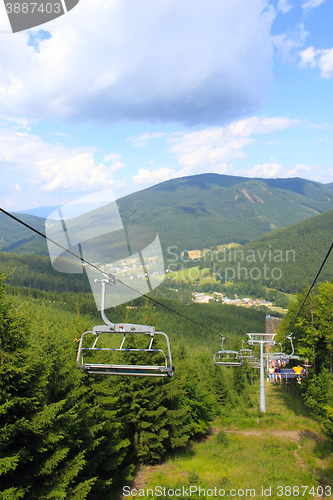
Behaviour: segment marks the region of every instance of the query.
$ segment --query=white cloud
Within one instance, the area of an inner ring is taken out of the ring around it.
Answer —
[[[308,11],[316,7],[317,7],[322,4],[325,0],[305,0],[307,1],[303,2],[302,7],[304,11]]]
[[[283,171],[283,166],[277,163],[276,164],[272,158],[269,162],[270,163],[260,164],[254,165],[253,168],[247,171],[247,176],[252,177],[274,178],[277,177],[281,176],[281,172]]]
[[[279,35],[272,36],[272,40],[275,47],[283,62],[290,61],[290,62],[295,60],[297,54],[297,50],[304,44],[306,37],[309,33],[305,31],[303,23],[300,23],[295,30],[286,32]]]
[[[298,164],[292,169],[287,170],[287,177],[304,176],[306,172],[312,171],[310,170],[312,169],[308,166],[303,164]],[[317,168],[318,167],[315,167],[315,171]]]
[[[28,44],[29,34],[0,36],[0,67],[5,69],[0,76],[0,106],[5,114],[20,114],[32,118],[48,118],[81,121],[87,120],[102,123],[110,123],[125,119],[195,123],[222,123],[253,111],[262,101],[272,81],[273,50],[270,32],[275,13],[266,0],[235,0],[231,2],[192,0],[142,0],[136,3],[131,0],[94,1],[93,10],[90,2],[81,1],[71,12],[48,23],[44,27],[52,32],[51,38],[40,41],[38,53]],[[0,23],[4,26],[4,16]]]
[[[155,133],[149,132],[145,132],[147,133],[143,133],[138,136],[132,136],[127,138],[126,141],[130,141],[131,142],[133,147],[137,147],[138,148],[146,146],[147,142],[152,139],[157,138],[162,138],[166,136],[167,134],[163,132],[153,132]]]
[[[318,66],[316,60],[315,62],[316,52],[313,46],[311,46],[306,49],[300,52],[299,54],[301,58],[301,61],[298,66],[301,67],[307,67],[309,66],[314,67]]]
[[[321,78],[328,78],[332,76],[333,70],[333,48],[329,49],[322,50],[320,57],[319,56],[318,66],[321,71]]]
[[[240,170],[235,173],[238,175],[243,175],[247,177],[273,178],[282,177],[295,177],[304,175],[304,173],[309,171],[311,167],[301,164],[297,164],[295,168],[289,169],[280,164],[275,162],[274,158],[270,158],[268,163],[254,165],[251,170]]]
[[[32,121],[28,119],[25,117],[20,116],[16,116],[10,115],[12,116],[0,114],[0,119],[2,123],[3,126],[9,126],[7,125],[12,124],[11,126],[19,129],[23,128],[29,130]]]
[[[313,46],[311,46],[299,53],[301,60],[298,66],[301,68],[306,68],[310,67],[314,68],[317,67],[321,70],[320,74],[321,78],[330,78],[333,73],[333,48],[329,49],[321,49],[315,50]]]
[[[60,190],[64,192],[73,191],[88,191],[106,188],[113,184],[112,173],[125,165],[120,162],[121,155],[108,155],[113,164],[109,167],[102,163],[96,164],[94,157],[95,150],[93,148],[69,149],[61,145],[57,145],[45,142],[38,136],[27,132],[20,132],[10,129],[0,129],[0,157],[3,186],[7,189],[13,190],[19,186],[23,189],[28,197],[31,190],[37,190],[37,192],[51,192]]]
[[[68,137],[69,139],[70,135],[66,133],[56,132],[55,131],[55,135],[66,137]]]
[[[162,167],[156,170],[142,169],[141,168],[138,172],[132,179],[135,184],[139,184],[152,185],[173,178],[175,174],[174,170],[167,167]]]
[[[277,10],[283,12],[283,13],[287,13],[289,11],[294,7],[290,5],[288,0],[279,0],[277,6]]]
[[[265,134],[289,128],[295,125],[300,124],[300,120],[283,117],[275,117],[271,118],[263,117],[252,117],[247,119],[241,120],[224,127],[214,127],[199,131],[187,133],[180,135],[171,135],[169,139],[171,143],[170,151],[176,158],[182,169],[178,175],[190,175],[207,171],[211,171],[221,173],[226,173],[231,169],[228,164],[231,160],[245,158],[246,154],[243,149],[256,140],[251,136],[258,134]]]
[[[109,170],[103,163],[96,165],[94,159],[93,154],[89,152],[80,152],[80,150],[74,150],[69,154],[65,154],[63,158],[54,158],[54,156],[49,156],[42,160],[35,161],[35,165],[39,171],[39,177],[44,183],[38,188],[42,191],[69,190],[72,191],[81,191],[99,189],[105,189],[112,186],[113,182]]]
[[[122,154],[118,154],[110,153],[110,154],[106,156],[103,160],[103,162],[107,162],[111,161],[112,162],[110,167],[108,167],[108,171],[110,175],[111,174],[119,170],[120,169],[125,168],[125,164],[120,161],[120,159],[122,156]]]

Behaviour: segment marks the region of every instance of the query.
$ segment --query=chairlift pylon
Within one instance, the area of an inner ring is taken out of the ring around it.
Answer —
[[[91,331],[84,332],[80,339],[77,354],[77,362],[81,370],[87,374],[120,375],[170,377],[174,375],[170,345],[168,336],[163,332],[159,332],[155,331],[155,327],[149,326],[123,323],[115,324],[111,323],[107,318],[105,314],[105,303],[106,285],[110,283],[108,279],[103,279],[94,281],[102,284],[101,305],[101,315],[105,324],[100,326],[93,327]],[[137,356],[141,353],[145,353],[147,360],[158,357],[160,362],[159,364],[148,363],[146,364],[138,364],[124,363],[123,359],[126,354],[130,354]],[[148,342],[146,347],[140,348],[130,346],[129,340],[132,335],[139,335],[146,336]],[[165,355],[163,350],[159,348],[153,348],[153,343],[157,336],[164,339],[167,347]],[[123,336],[119,347],[110,347],[109,343],[111,339],[115,339],[115,335],[121,335]],[[87,346],[87,339],[90,339],[90,345]],[[102,356],[103,362],[99,361]],[[120,357],[122,362],[118,361]],[[91,363],[89,358],[92,358]]]
[[[241,366],[243,365],[243,361],[238,351],[226,350],[223,347],[223,343],[225,339],[224,335],[221,337],[222,341],[221,350],[214,354],[214,361],[215,365],[220,366],[230,366],[234,367]]]

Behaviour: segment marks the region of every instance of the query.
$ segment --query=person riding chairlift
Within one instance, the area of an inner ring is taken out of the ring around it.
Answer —
[[[268,371],[269,380],[272,384],[274,381],[274,373],[275,369],[272,363],[271,363],[269,368]]]
[[[274,372],[274,382],[277,382],[279,377],[280,380],[281,385],[282,383],[282,378],[281,369],[281,365],[280,360],[277,360]]]
[[[293,367],[293,369],[295,373],[297,381],[297,383],[301,384],[301,376],[303,369],[300,365],[299,363],[296,367]]]

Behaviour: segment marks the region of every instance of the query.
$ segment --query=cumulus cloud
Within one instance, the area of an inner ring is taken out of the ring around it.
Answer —
[[[268,163],[254,165],[251,169],[246,171],[242,170],[237,171],[237,175],[243,175],[249,177],[269,178],[286,177],[293,177],[300,176],[304,175],[304,173],[309,171],[310,167],[302,164],[298,164],[292,169],[284,167],[284,166],[276,162],[275,162],[274,158],[270,158]]]
[[[127,138],[126,141],[130,141],[131,142],[133,147],[137,147],[138,148],[146,146],[147,142],[152,139],[157,138],[162,138],[166,136],[167,134],[163,132],[148,132],[146,133],[141,134],[138,136],[132,136]]]
[[[283,166],[277,163],[275,163],[274,159],[270,159],[269,163],[261,164],[257,164],[253,166],[253,168],[247,171],[247,175],[250,177],[257,177],[272,178],[281,176],[281,172],[283,171]]]
[[[107,162],[111,161],[111,165],[108,169],[109,175],[119,170],[125,168],[125,164],[124,163],[120,161],[122,154],[118,154],[110,153],[110,154],[106,156],[103,160],[103,162]]]
[[[20,132],[13,129],[0,129],[0,160],[2,168],[2,185],[14,191],[23,186],[28,196],[31,189],[41,192],[53,192],[59,190],[63,192],[76,191],[91,191],[110,187],[113,183],[112,173],[125,166],[120,160],[121,154],[109,154],[104,161],[111,161],[111,165],[107,166],[103,163],[96,164],[94,157],[96,150],[92,148],[84,148],[70,149],[61,145],[48,143],[42,140],[39,136],[25,132]]]
[[[156,170],[143,169],[139,169],[138,173],[132,179],[135,184],[141,184],[150,185],[165,181],[174,177],[175,175],[175,171],[167,167],[162,167]]]
[[[6,114],[20,113],[31,118],[49,117],[77,121],[89,120],[99,123],[110,123],[125,119],[180,122],[189,124],[226,122],[257,109],[269,88],[272,77],[273,51],[270,32],[275,13],[266,0],[235,0],[231,2],[192,0],[143,0],[136,2],[129,0],[94,0],[93,4],[81,1],[70,13],[44,25],[43,30],[50,30],[52,37],[39,40],[37,52],[30,44],[28,33],[11,36],[9,44],[6,36],[0,37],[0,67],[7,69],[0,76],[0,105]],[[4,28],[6,15],[3,11],[0,26]]]
[[[283,62],[287,61],[291,62],[295,60],[297,54],[297,50],[304,44],[306,38],[309,33],[305,31],[303,23],[300,23],[294,30],[290,31],[277,35],[272,36],[272,40],[275,47],[277,51]]]
[[[318,67],[320,70],[320,78],[328,78],[332,76],[333,72],[333,48],[329,49],[321,49],[315,50],[313,46],[311,46],[299,53],[301,60],[298,66],[301,68],[313,68]]]
[[[298,66],[302,68],[303,67],[315,67],[317,66],[317,62],[315,60],[316,55],[316,51],[313,46],[311,46],[306,49],[300,52],[299,54],[301,58],[301,61]]]
[[[165,139],[169,146],[169,153],[173,156],[177,163],[173,168],[165,166],[154,169],[150,166],[150,168],[141,168],[132,179],[135,184],[146,185],[152,185],[172,178],[193,175],[205,172],[252,177],[288,177],[301,176],[310,171],[310,167],[300,164],[292,168],[283,166],[272,158],[266,163],[253,165],[249,170],[234,168],[238,160],[247,159],[246,148],[257,141],[257,136],[268,134],[289,129],[298,126],[309,126],[308,122],[281,116],[273,117],[255,116],[250,118],[236,121],[224,127],[211,127],[198,131],[182,133],[178,132],[167,135]]]
[[[292,9],[293,7],[290,5],[288,0],[279,0],[277,6],[277,10],[280,11],[284,13],[286,13]]]
[[[317,7],[322,4],[325,0],[305,0],[307,1],[303,2],[302,7],[304,11],[308,11],[316,7]]]
[[[289,128],[300,123],[298,119],[292,119],[284,117],[253,117],[235,122],[223,127],[213,127],[199,131],[186,133],[182,135],[171,135],[169,139],[171,143],[170,151],[176,158],[182,169],[179,175],[190,175],[209,170],[219,173],[228,173],[229,169],[228,164],[231,160],[245,158],[246,154],[244,148],[255,140],[253,136],[257,134],[265,134],[284,129]]]

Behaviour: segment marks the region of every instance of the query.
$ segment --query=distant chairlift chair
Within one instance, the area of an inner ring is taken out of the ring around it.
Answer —
[[[249,363],[249,360],[253,360],[255,357],[252,350],[248,348],[247,349],[243,347],[244,343],[244,341],[242,341],[242,349],[240,349],[239,354],[242,359],[246,359]]]
[[[102,279],[94,282],[100,282],[102,286],[101,303],[101,315],[105,325],[92,327],[92,331],[85,332],[80,338],[77,355],[77,362],[82,371],[87,374],[120,375],[167,377],[172,377],[174,374],[170,345],[168,336],[164,333],[155,331],[155,327],[142,325],[121,323],[115,324],[110,322],[105,315],[105,307],[106,285],[111,283],[109,279]],[[116,356],[120,354],[128,353],[136,356],[140,353],[146,353],[148,358],[155,354],[161,359],[162,364],[125,364],[98,362],[89,362],[83,358],[95,356],[99,354],[104,355]],[[126,342],[132,335],[136,335],[147,336],[148,346],[145,348],[133,348],[125,346]],[[120,347],[116,348],[110,347],[97,347],[98,342],[101,338],[109,340],[117,334],[123,335],[121,342]],[[166,355],[162,349],[153,349],[153,342],[157,335],[164,338],[166,342]],[[91,337],[93,342],[90,347],[86,346],[85,341]]]
[[[241,366],[243,365],[243,361],[238,351],[226,350],[223,347],[223,343],[225,339],[225,337],[221,337],[222,341],[221,350],[214,354],[214,361],[215,365],[220,366],[230,366],[234,367]]]

